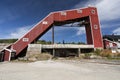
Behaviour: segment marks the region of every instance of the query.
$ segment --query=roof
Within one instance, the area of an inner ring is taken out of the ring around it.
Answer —
[[[107,39],[113,41],[119,41],[120,39],[120,35],[105,35],[104,34],[103,39]]]

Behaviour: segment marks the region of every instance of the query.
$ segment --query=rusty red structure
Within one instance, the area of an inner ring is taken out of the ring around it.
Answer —
[[[103,48],[102,34],[101,33],[100,25],[98,17],[97,9],[94,7],[88,7],[84,8],[70,10],[66,10],[62,11],[52,12],[37,24],[28,32],[21,38],[17,41],[8,47],[9,48],[4,49],[4,52],[5,56],[4,61],[9,61],[11,56],[10,56],[12,52],[15,52],[15,57],[17,57],[21,55],[22,55],[23,51],[25,51],[25,50],[28,46],[28,44],[30,44],[37,40],[43,35],[52,27],[55,25],[62,26],[62,25],[71,23],[75,22],[79,22],[84,20],[83,24],[85,25],[86,35],[87,40],[87,44],[93,44],[94,46],[94,48]]]

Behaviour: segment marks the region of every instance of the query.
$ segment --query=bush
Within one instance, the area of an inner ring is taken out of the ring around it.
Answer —
[[[92,53],[85,53],[85,57],[83,58],[88,59],[90,59],[90,55],[91,57]]]
[[[85,58],[85,54],[81,53],[80,55],[79,53],[79,58],[81,59]]]
[[[103,50],[97,49],[94,51],[94,55],[95,55],[99,56],[102,51]]]
[[[117,57],[120,57],[120,53],[117,53]]]
[[[112,54],[111,50],[105,49],[107,50],[104,50],[99,54],[103,57],[111,58],[112,56]]]

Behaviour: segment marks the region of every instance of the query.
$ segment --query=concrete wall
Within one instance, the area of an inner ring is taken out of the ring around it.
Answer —
[[[33,54],[39,54],[43,51],[41,50],[47,50],[49,52],[50,50],[50,53],[54,55],[54,53],[57,53],[57,51],[61,52],[63,51],[62,50],[65,50],[63,52],[67,52],[66,51],[70,53],[71,51],[72,53],[74,52],[70,50],[74,50],[75,53],[79,53],[79,54],[84,51],[89,51],[89,49],[94,49],[94,45],[84,45],[70,44],[56,44],[52,45],[51,43],[51,45],[47,45],[35,44],[29,44],[28,47],[26,56],[29,56]],[[55,52],[53,52],[54,49]],[[60,51],[60,50],[61,50],[61,51]]]
[[[94,48],[94,45],[83,45],[71,44],[55,44],[53,45],[42,45],[42,48],[47,48],[45,49],[49,48],[47,49],[54,48],[73,48],[71,49],[78,48]]]
[[[28,56],[32,54],[37,54],[41,53],[41,44],[29,44],[28,47],[26,56]]]

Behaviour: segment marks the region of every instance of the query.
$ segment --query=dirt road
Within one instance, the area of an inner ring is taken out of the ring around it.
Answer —
[[[58,61],[52,61],[48,60],[50,61],[41,61],[30,63],[8,62],[0,63],[0,80],[120,80],[120,65],[103,64],[93,63],[77,61],[68,61],[64,62]]]

